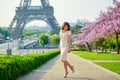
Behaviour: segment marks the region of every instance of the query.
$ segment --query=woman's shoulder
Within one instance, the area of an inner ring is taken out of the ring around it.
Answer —
[[[69,32],[71,32],[71,30],[66,31]]]
[[[71,30],[67,31],[68,35],[71,35],[71,31],[69,31]]]

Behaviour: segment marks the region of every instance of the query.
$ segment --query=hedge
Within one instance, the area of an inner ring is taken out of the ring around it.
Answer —
[[[9,56],[4,56],[0,57],[0,80],[16,80],[18,77],[27,73],[40,66],[46,62],[50,59],[54,57],[59,54],[59,51],[52,51],[50,52],[45,52],[41,54],[30,54],[22,56],[17,55]]]
[[[84,48],[77,48],[79,49],[73,48],[72,51],[88,51]]]

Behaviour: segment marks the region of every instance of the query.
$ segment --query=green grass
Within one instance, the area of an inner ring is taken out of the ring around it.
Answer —
[[[120,60],[120,54],[115,54],[111,53],[113,54],[109,53],[103,53],[99,54],[95,52],[79,51],[73,51],[71,52],[79,56],[80,57],[90,60]],[[120,62],[93,62],[96,64],[110,70],[119,74],[120,74]]]
[[[0,58],[3,58],[7,55],[0,54]]]
[[[95,62],[95,64],[99,65],[110,70],[119,74],[120,74],[120,62]]]
[[[83,51],[73,51],[71,52],[83,58],[91,60],[120,60],[120,54],[116,54],[114,53],[115,54],[111,53],[113,54],[109,53],[103,53],[99,54],[95,52],[91,52]]]

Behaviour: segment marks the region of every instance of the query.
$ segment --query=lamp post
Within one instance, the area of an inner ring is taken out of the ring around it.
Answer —
[[[22,49],[24,49],[24,43],[22,39],[20,38],[19,37],[18,48],[20,51],[20,56],[22,53]]]
[[[8,41],[8,44],[7,55],[12,55],[12,49],[11,51],[9,43],[10,39],[11,38],[7,37]]]

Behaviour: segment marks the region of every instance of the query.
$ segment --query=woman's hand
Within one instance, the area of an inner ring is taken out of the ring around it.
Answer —
[[[69,54],[71,51],[69,47],[68,52]]]
[[[70,37],[72,36],[68,35],[68,52],[69,54],[71,50],[70,49]]]

